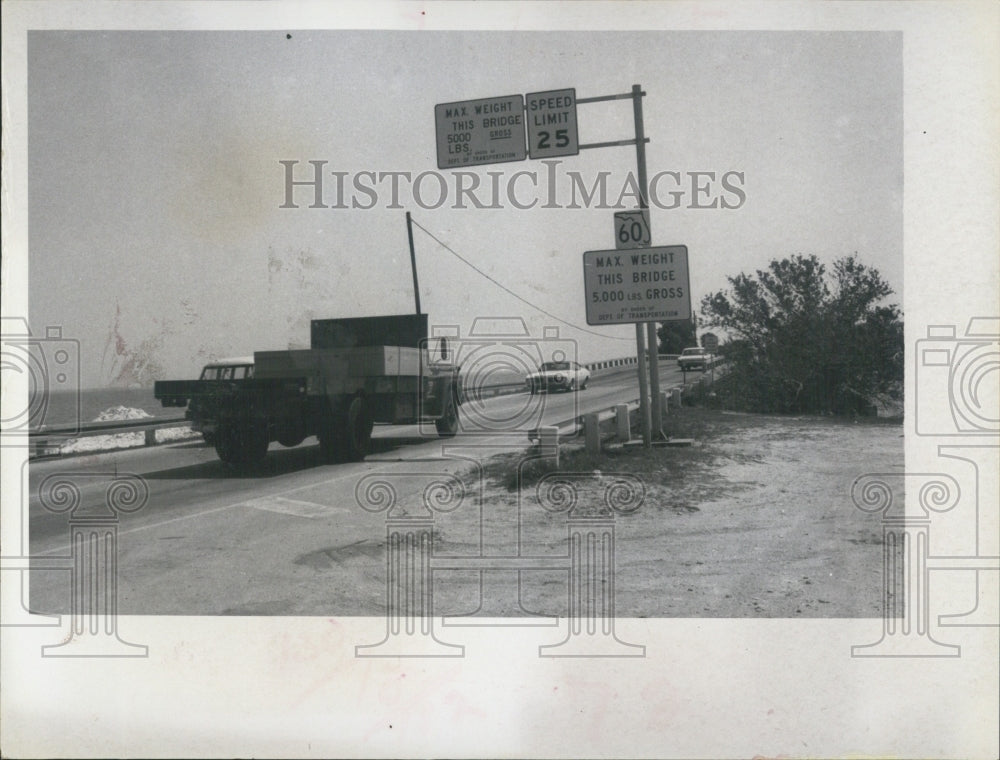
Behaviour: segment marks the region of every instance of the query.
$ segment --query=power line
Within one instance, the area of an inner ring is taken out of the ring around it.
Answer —
[[[609,335],[592,331],[569,322],[534,304],[508,288],[464,258],[447,244],[421,225],[411,215],[411,222],[446,250],[472,269],[504,291],[532,308],[561,323],[573,329],[606,339],[629,341],[633,339]]]

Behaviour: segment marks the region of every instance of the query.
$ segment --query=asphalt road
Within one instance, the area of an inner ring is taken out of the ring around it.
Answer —
[[[363,463],[323,464],[314,438],[291,450],[272,443],[266,463],[258,472],[243,475],[225,468],[203,442],[191,442],[31,463],[22,479],[29,479],[29,554],[53,568],[30,572],[30,609],[39,612],[67,612],[71,605],[71,530],[91,519],[117,531],[117,610],[123,614],[220,615],[383,615],[386,609],[386,518],[420,509],[428,485],[450,474],[466,471],[482,458],[503,451],[523,451],[528,444],[526,430],[637,398],[638,386],[634,369],[592,379],[587,389],[578,393],[505,396],[464,404],[460,434],[445,441],[416,426],[375,426],[372,452]],[[101,523],[110,483],[131,482],[139,488],[141,507]],[[379,490],[366,495],[364,488],[377,480],[389,484],[396,508],[380,511]],[[661,366],[661,388],[679,384],[680,372],[672,365]],[[69,492],[51,487],[61,481],[72,482],[79,502],[59,501]],[[497,505],[492,516],[513,524],[519,517]],[[481,499],[474,510],[455,510],[483,523]],[[475,528],[455,528],[454,535],[470,536],[475,545]],[[78,508],[56,513],[51,508],[74,504]],[[504,608],[500,614],[518,614],[517,609]],[[43,493],[50,508],[44,508],[38,494]],[[464,504],[477,501],[466,493]]]

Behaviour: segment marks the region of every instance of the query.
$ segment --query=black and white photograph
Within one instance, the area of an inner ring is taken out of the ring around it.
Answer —
[[[1000,327],[997,8],[989,3],[240,3],[43,2],[3,4],[2,563],[0,749],[6,757],[995,757],[1000,610]]]

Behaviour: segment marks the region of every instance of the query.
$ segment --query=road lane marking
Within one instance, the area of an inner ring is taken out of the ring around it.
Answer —
[[[350,513],[348,508],[286,498],[279,496],[256,498],[240,505],[240,506],[299,517],[315,519],[332,515]]]

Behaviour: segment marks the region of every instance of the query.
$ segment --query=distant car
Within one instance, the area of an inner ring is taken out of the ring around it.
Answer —
[[[684,349],[677,359],[678,365],[685,371],[696,369],[704,370],[708,367],[711,355],[706,349],[699,347],[690,347]]]
[[[590,373],[586,368],[575,362],[565,361],[543,363],[538,371],[529,375],[526,379],[526,384],[530,393],[534,394],[540,391],[568,391],[585,389],[590,378]]]

